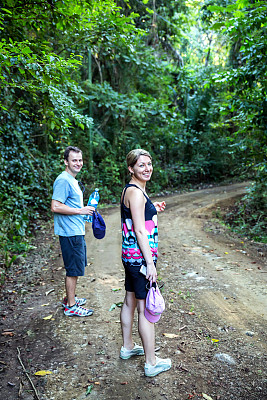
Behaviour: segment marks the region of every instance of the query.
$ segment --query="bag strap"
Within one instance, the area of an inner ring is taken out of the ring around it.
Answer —
[[[153,282],[152,284],[152,281],[149,281],[146,285],[146,287],[148,290],[152,288],[153,286],[156,290],[157,284],[157,282]]]
[[[149,281],[146,285],[146,289],[147,289],[149,290],[153,285],[156,289],[157,285],[160,290],[164,287],[165,283],[163,281],[160,286],[159,286],[157,282],[154,282],[152,285],[152,281]]]

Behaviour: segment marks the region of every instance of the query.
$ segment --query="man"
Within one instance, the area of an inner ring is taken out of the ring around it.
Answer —
[[[87,299],[75,297],[78,276],[83,276],[85,268],[87,264],[86,250],[86,246],[84,237],[85,233],[85,222],[83,218],[84,215],[93,215],[94,207],[88,206],[84,207],[83,202],[83,194],[79,186],[78,182],[75,178],[82,168],[83,164],[82,152],[78,147],[70,146],[66,148],[64,155],[65,171],[58,176],[54,183],[51,210],[54,214],[54,231],[59,237],[66,273],[65,284],[67,297],[63,300],[64,314],[68,316],[78,316],[83,317],[92,315],[93,311],[82,307],[85,303]]]

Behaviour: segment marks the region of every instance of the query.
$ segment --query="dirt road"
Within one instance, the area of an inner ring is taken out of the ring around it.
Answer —
[[[86,399],[109,400],[163,400],[209,399],[216,400],[267,400],[267,394],[267,271],[262,245],[253,245],[230,234],[227,230],[212,220],[213,214],[230,203],[245,190],[245,184],[237,184],[229,186],[210,188],[186,194],[169,196],[165,212],[159,215],[159,258],[158,269],[160,278],[165,284],[163,293],[167,308],[156,327],[156,340],[159,357],[171,357],[173,364],[172,369],[153,378],[144,378],[144,357],[139,357],[125,361],[118,358],[121,342],[119,318],[120,304],[124,297],[123,271],[120,259],[121,238],[119,208],[106,209],[102,212],[107,225],[107,236],[102,240],[93,239],[91,227],[87,225],[88,265],[85,278],[79,280],[78,294],[88,298],[88,305],[95,310],[93,316],[82,319],[64,317],[59,301],[63,295],[63,275],[62,260],[58,256],[58,243],[45,231],[48,243],[41,258],[50,258],[50,263],[42,265],[38,273],[39,287],[36,286],[36,275],[23,287],[28,288],[24,295],[13,295],[13,304],[7,296],[3,302],[8,305],[0,326],[2,333],[14,328],[13,335],[3,335],[1,341],[2,378],[2,399],[14,400],[19,399],[30,400],[35,398],[32,388],[16,357],[16,349],[21,348],[21,359],[30,375],[40,400],[81,400]],[[53,373],[39,378],[32,374],[39,370],[48,370]],[[140,345],[140,341],[135,323],[135,340]]]

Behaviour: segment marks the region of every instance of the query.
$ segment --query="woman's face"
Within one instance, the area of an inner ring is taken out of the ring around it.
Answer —
[[[128,167],[129,170],[132,175],[137,179],[141,181],[146,182],[150,180],[153,170],[152,162],[149,156],[140,156],[137,161],[133,167]]]

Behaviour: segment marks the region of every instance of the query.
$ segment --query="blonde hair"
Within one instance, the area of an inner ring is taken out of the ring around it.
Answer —
[[[148,151],[141,149],[135,149],[133,150],[132,150],[128,153],[126,158],[127,166],[127,167],[131,167],[131,168],[135,165],[138,160],[140,156],[146,156],[150,158],[152,162],[152,157]]]

